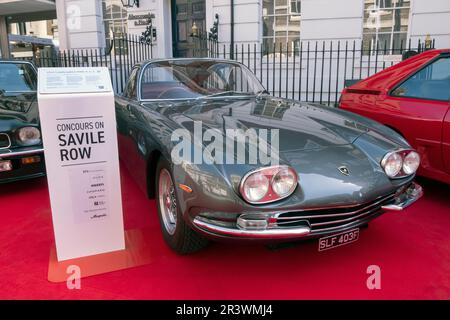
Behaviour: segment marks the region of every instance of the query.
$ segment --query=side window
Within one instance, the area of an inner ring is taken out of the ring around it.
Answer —
[[[395,89],[393,90],[392,95],[436,100],[450,101],[450,57],[443,57],[438,59],[419,71]]]
[[[132,71],[124,91],[124,97],[131,99],[135,99],[136,97],[136,92],[137,88],[136,83],[137,85],[137,79],[136,79],[139,72],[139,68],[134,68]]]

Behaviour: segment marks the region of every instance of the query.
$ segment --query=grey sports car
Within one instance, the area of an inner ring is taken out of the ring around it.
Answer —
[[[165,59],[147,61],[137,65],[133,69],[123,94],[116,97],[116,109],[120,157],[148,197],[156,200],[163,235],[167,243],[179,253],[189,253],[204,247],[209,239],[263,240],[267,242],[319,238],[319,251],[357,240],[359,228],[387,210],[401,210],[422,197],[422,188],[413,181],[420,162],[419,156],[400,135],[379,123],[345,111],[315,104],[271,97],[251,71],[241,64],[233,61],[213,59]]]

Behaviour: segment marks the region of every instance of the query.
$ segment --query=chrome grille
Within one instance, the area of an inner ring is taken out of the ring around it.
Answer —
[[[360,205],[338,208],[332,208],[308,210],[293,212],[280,213],[276,218],[277,227],[293,227],[299,224],[303,225],[307,221],[311,227],[311,232],[329,231],[350,225],[360,220],[371,216],[380,213],[382,205],[386,204],[394,198],[394,193],[389,195],[380,197],[373,201]]]
[[[0,133],[0,149],[9,148],[11,144],[11,141],[8,134],[4,133]]]

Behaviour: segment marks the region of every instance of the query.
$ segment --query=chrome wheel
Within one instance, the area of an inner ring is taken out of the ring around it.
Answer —
[[[175,195],[175,191],[171,176],[168,170],[163,168],[160,173],[159,178],[158,187],[159,193],[159,205],[164,226],[167,232],[171,235],[175,233],[177,222],[177,207]]]

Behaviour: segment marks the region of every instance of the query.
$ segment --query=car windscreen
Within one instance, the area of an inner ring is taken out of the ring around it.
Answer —
[[[245,67],[237,63],[209,60],[171,60],[167,61],[153,62],[146,66],[142,73],[141,82],[141,99],[188,99],[206,97],[243,96],[252,96],[264,90],[264,89],[251,71]]]
[[[37,85],[37,78],[35,70],[31,65],[24,63],[8,63],[0,63],[0,91],[7,93],[36,91]]]

